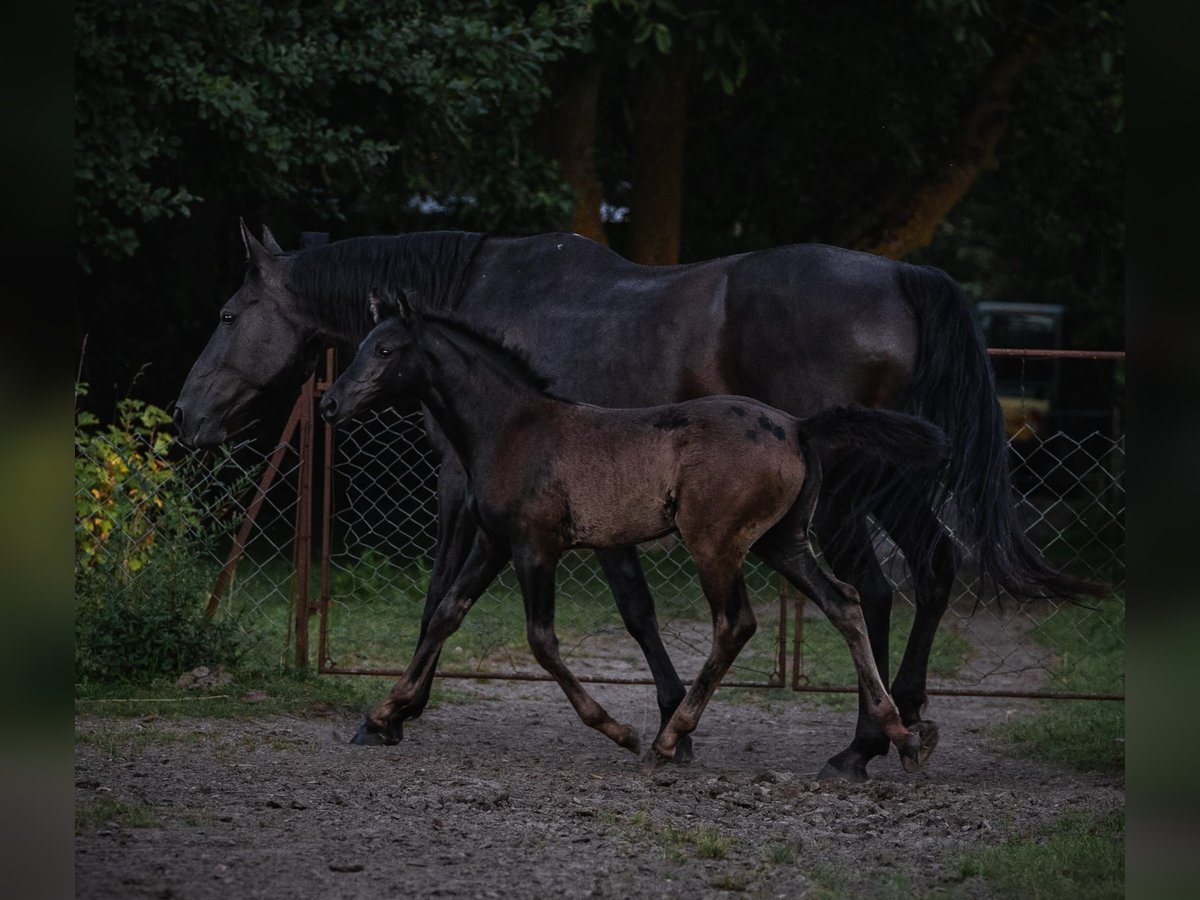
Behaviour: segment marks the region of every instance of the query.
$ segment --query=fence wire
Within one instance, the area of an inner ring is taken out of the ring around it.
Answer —
[[[183,454],[151,433],[131,434],[109,429],[76,441],[76,586],[101,583],[110,595],[149,589],[148,573],[174,566],[196,583],[197,601],[236,621],[266,659],[292,660],[298,590],[294,579],[300,457],[293,436],[267,447],[248,443],[217,454]],[[1111,587],[1114,597],[1082,605],[1050,600],[1022,602],[982,585],[969,567],[961,572],[930,661],[931,687],[955,690],[1124,693],[1124,435],[1110,426],[1082,434],[1058,429],[1041,438],[1027,428],[1012,441],[1016,500],[1025,531],[1053,566]],[[330,458],[315,465],[317,498],[331,477],[328,578],[315,565],[304,597],[317,598],[328,634],[321,669],[401,670],[415,646],[437,543],[436,465],[417,414],[385,409],[338,431]],[[761,626],[726,681],[800,687],[853,687],[854,675],[844,641],[813,607],[786,596],[786,622],[781,621],[779,577],[762,564],[750,563],[745,580]],[[563,559],[558,575],[557,623],[564,660],[583,679],[641,679],[649,674],[641,652],[625,629],[593,554],[573,551]],[[485,593],[441,654],[440,673],[542,677],[527,647],[521,597],[510,566]],[[710,616],[688,555],[673,537],[638,548],[667,650],[685,680],[695,674],[709,648]],[[877,529],[876,550],[895,592],[890,660],[895,674],[913,616],[913,593],[901,552]],[[789,657],[786,670],[779,665],[781,629]]]

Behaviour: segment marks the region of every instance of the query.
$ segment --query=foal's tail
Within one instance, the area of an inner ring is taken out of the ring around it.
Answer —
[[[803,435],[831,448],[852,451],[857,455],[865,453],[875,456],[879,461],[894,465],[917,465],[938,468],[948,459],[951,443],[944,430],[926,420],[915,416],[883,409],[870,409],[859,406],[846,406],[830,409],[800,421],[799,428]]]

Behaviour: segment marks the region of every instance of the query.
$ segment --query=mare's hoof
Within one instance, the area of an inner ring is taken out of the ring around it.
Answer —
[[[368,718],[364,717],[350,743],[355,745],[372,746],[394,745],[399,743],[403,737],[402,722],[390,722],[382,728]]]
[[[866,782],[869,778],[865,764],[848,765],[840,768],[836,766],[831,761],[826,763],[817,775],[817,781],[835,781],[839,780],[856,783]]]
[[[834,781],[838,780],[856,783],[866,782],[869,778],[866,767],[867,761],[862,755],[847,749],[830,759],[819,772],[817,776],[817,781]]]
[[[921,770],[937,745],[939,738],[939,730],[937,725],[930,721],[919,721],[909,726],[910,736],[899,748],[902,765],[905,771],[911,774]]]
[[[691,737],[688,735],[681,738],[676,745],[674,759],[674,763],[678,766],[686,766],[691,764],[694,760],[695,756]]]

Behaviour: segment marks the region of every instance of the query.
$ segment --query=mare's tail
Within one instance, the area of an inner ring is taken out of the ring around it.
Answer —
[[[800,421],[800,431],[809,438],[830,447],[851,452],[858,456],[868,454],[883,462],[893,465],[920,465],[935,469],[945,463],[952,444],[944,430],[924,419],[910,415],[882,409],[868,409],[857,405],[830,409]]]
[[[952,448],[943,481],[930,480],[930,492],[935,511],[952,495],[956,506],[955,536],[977,560],[980,570],[1016,597],[1030,597],[1104,593],[1101,587],[1060,573],[1046,563],[1025,534],[1018,519],[1012,490],[1008,442],[983,335],[962,291],[949,276],[936,268],[901,265],[898,272],[901,288],[916,317],[919,344],[914,379],[902,408],[926,419],[945,430]]]

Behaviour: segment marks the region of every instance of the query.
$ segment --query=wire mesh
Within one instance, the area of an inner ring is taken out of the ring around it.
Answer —
[[[1017,509],[1030,539],[1056,567],[1112,587],[1115,598],[1083,606],[1055,600],[1019,601],[979,583],[969,567],[960,572],[954,595],[935,642],[930,671],[933,688],[990,691],[1069,691],[1107,694],[1123,691],[1124,494],[1124,435],[1096,431],[1080,436],[1058,430],[1041,438],[1027,425],[1012,440]],[[436,540],[436,464],[425,440],[419,416],[386,409],[339,431],[332,466],[337,497],[328,613],[330,666],[343,669],[395,671],[416,641]],[[563,559],[558,575],[557,621],[564,657],[578,676],[596,678],[645,677],[647,669],[638,648],[621,624],[608,586],[590,553],[573,551]],[[542,673],[526,647],[522,603],[511,567],[485,593],[441,656],[441,672],[538,676]],[[711,631],[708,610],[686,552],[673,538],[638,548],[667,649],[684,679],[695,673],[707,652]],[[787,673],[779,672],[779,581],[768,568],[750,563],[746,581],[761,627],[739,659],[728,680],[779,685]],[[814,607],[806,604],[800,624],[795,685],[853,686],[855,677],[843,640]],[[876,551],[897,594],[893,612],[892,671],[896,670],[916,605],[903,557],[882,531],[875,530]]]
[[[415,646],[437,543],[437,467],[417,414],[384,409],[339,431],[330,458],[316,466],[315,494],[325,493],[322,477],[330,478],[332,513],[323,541],[330,549],[327,585],[315,566],[306,592],[296,592],[296,532],[301,461],[294,427],[276,444],[245,442],[222,453],[184,454],[156,429],[76,429],[75,570],[78,594],[119,595],[155,589],[152,578],[186,581],[198,602],[235,621],[265,659],[292,660],[296,596],[320,597],[327,637],[323,668],[399,670]],[[1054,566],[1111,587],[1113,597],[1081,605],[1051,600],[1024,602],[990,591],[965,567],[938,634],[930,663],[931,687],[958,690],[1124,693],[1125,439],[1114,419],[1104,427],[1041,428],[1025,421],[1012,440],[1015,499],[1028,536]],[[780,670],[780,589],[778,577],[761,564],[750,564],[745,580],[761,626],[726,680],[778,685],[851,687],[855,680],[844,641],[809,603],[788,624],[789,673]],[[592,554],[574,551],[563,558],[558,575],[557,623],[564,659],[582,679],[646,678],[647,666],[616,611],[611,593]],[[438,669],[443,673],[543,677],[526,644],[522,601],[510,567],[491,586],[444,649]],[[689,556],[671,537],[638,548],[665,645],[685,680],[696,672],[710,645],[709,616]],[[901,553],[877,530],[876,551],[896,591],[890,656],[894,674],[913,615],[913,594]]]

